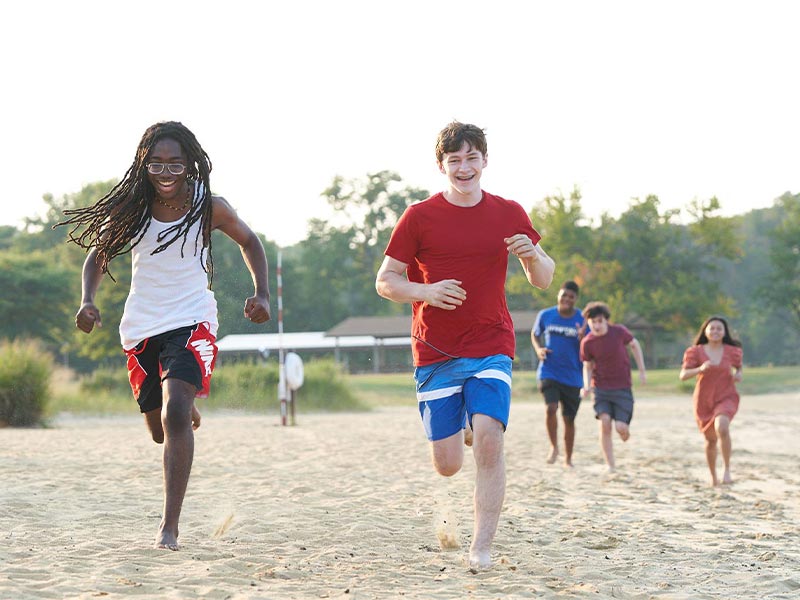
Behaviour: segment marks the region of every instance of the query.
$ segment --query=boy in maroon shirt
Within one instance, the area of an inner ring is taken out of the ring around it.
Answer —
[[[612,439],[612,421],[623,442],[630,437],[629,426],[632,418],[634,401],[632,391],[630,364],[628,349],[632,352],[638,369],[640,381],[643,385],[646,381],[644,360],[640,344],[625,326],[608,323],[610,311],[606,304],[599,302],[590,302],[583,311],[591,332],[581,341],[580,352],[583,363],[584,398],[594,393],[594,406],[596,417],[600,422],[600,434],[601,446],[610,472],[614,472],[615,468]]]

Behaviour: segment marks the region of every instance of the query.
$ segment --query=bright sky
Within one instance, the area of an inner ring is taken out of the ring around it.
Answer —
[[[685,207],[692,199],[718,196],[727,215],[769,205],[784,192],[800,193],[800,80],[798,76],[797,26],[800,9],[790,1],[544,2],[403,0],[253,2],[192,0],[118,2],[30,0],[16,3],[0,24],[0,74],[2,85],[0,162],[5,190],[1,223],[14,225],[42,211],[41,195],[75,193],[86,183],[124,176],[144,129],[159,120],[180,120],[193,130],[213,161],[212,189],[227,198],[253,228],[285,246],[305,238],[307,219],[331,215],[320,193],[338,173],[349,178],[384,169],[396,170],[407,184],[438,191],[444,184],[432,153],[437,132],[453,118],[486,128],[490,160],[483,177],[483,188],[519,202],[528,210],[545,196],[580,186],[588,215],[620,214],[634,197],[657,194],[666,208]]]

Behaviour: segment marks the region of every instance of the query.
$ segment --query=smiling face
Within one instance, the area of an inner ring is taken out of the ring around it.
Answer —
[[[721,343],[725,335],[725,326],[720,320],[711,320],[706,326],[704,332],[709,342],[714,343]]]
[[[564,288],[558,291],[557,301],[558,311],[561,316],[570,316],[575,312],[574,308],[577,298],[577,294],[572,290]]]
[[[160,174],[154,175],[148,171],[148,179],[153,186],[158,197],[165,202],[172,204],[179,204],[184,201],[187,190],[186,181],[188,172],[187,165],[187,156],[180,144],[172,138],[160,138],[155,144],[147,159],[147,164],[154,163],[161,163],[167,165],[173,165],[180,164],[184,166],[184,172],[179,175],[173,175],[166,166]]]
[[[482,196],[480,181],[482,171],[487,165],[487,157],[477,149],[465,142],[458,151],[445,153],[439,163],[439,170],[447,176],[451,193],[473,200],[479,200]]]

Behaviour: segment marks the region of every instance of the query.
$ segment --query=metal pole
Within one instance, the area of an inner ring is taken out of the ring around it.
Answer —
[[[278,313],[279,369],[278,398],[280,402],[281,425],[287,426],[287,391],[285,367],[285,355],[282,338],[283,334],[283,314],[282,291],[282,255],[280,247],[277,252],[277,275]]]

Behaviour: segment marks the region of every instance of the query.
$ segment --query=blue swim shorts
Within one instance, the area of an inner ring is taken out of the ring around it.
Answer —
[[[500,422],[506,429],[509,417],[511,396],[512,361],[507,355],[495,355],[482,358],[459,358],[415,368],[414,375],[420,412],[427,437],[431,442],[452,436],[465,427],[467,417],[471,426],[473,414],[484,414]]]

